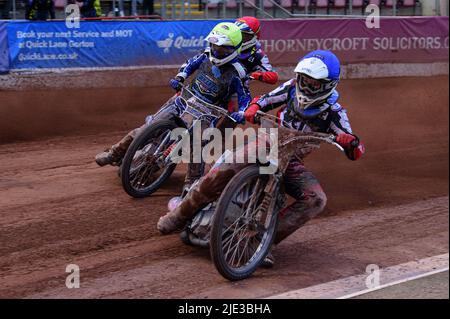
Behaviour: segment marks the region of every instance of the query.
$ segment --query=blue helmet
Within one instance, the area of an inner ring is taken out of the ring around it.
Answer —
[[[338,84],[340,77],[340,63],[336,55],[329,51],[321,50],[317,50],[308,54],[299,61],[294,71],[297,75],[296,82],[296,95],[299,106],[298,110],[301,116],[308,118],[312,118],[318,116],[331,106],[329,103],[324,103],[333,92]]]

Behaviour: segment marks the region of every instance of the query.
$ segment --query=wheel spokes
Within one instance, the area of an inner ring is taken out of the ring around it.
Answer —
[[[232,267],[238,268],[247,265],[255,255],[262,243],[264,236],[261,236],[260,230],[266,231],[262,228],[259,222],[254,219],[258,211],[258,207],[264,194],[264,183],[261,178],[257,178],[244,185],[231,201],[228,213],[225,217],[225,224],[222,233],[222,249],[226,262]]]
[[[136,152],[132,161],[129,172],[131,186],[135,189],[140,190],[150,186],[159,177],[154,174],[160,170],[165,167],[160,167],[156,160],[162,157],[165,150],[171,144],[166,142],[166,136],[171,132],[162,132],[160,135],[158,131],[156,138],[149,139],[148,143]]]

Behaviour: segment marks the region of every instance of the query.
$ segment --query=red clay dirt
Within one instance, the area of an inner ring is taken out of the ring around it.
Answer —
[[[0,297],[12,298],[16,297],[55,298],[59,297],[108,298],[262,297],[365,272],[365,267],[372,262],[383,267],[448,252],[448,215],[449,109],[448,76],[427,78],[404,78],[343,81],[340,86],[341,102],[347,107],[354,130],[366,143],[367,155],[357,163],[349,161],[331,147],[323,147],[308,158],[307,165],[320,179],[329,199],[328,206],[322,217],[312,221],[278,246],[274,252],[278,264],[271,270],[258,270],[252,278],[236,283],[229,283],[217,273],[206,250],[183,245],[176,235],[160,236],[155,227],[158,217],[165,213],[168,199],[178,194],[183,178],[183,168],[179,168],[169,182],[152,197],[140,200],[131,199],[122,191],[116,168],[99,168],[93,161],[93,156],[118,139],[129,129],[141,124],[145,115],[156,110],[172,93],[166,88],[16,92],[0,92],[0,163]],[[81,289],[66,289],[66,264],[78,264],[81,270]],[[254,91],[259,94],[270,87],[257,85]]]

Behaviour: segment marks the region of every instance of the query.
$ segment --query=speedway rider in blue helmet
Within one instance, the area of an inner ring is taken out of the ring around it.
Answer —
[[[271,110],[283,107],[278,113],[279,117],[290,124],[294,128],[303,132],[313,132],[331,133],[337,136],[336,141],[344,148],[346,156],[351,160],[357,160],[364,152],[364,147],[357,136],[352,133],[346,111],[337,101],[339,97],[336,87],[340,78],[340,63],[337,57],[330,51],[314,51],[302,58],[295,68],[296,78],[289,80],[271,92],[262,96],[245,111],[246,121],[253,122],[257,111],[267,112]],[[327,198],[319,182],[313,174],[305,168],[304,159],[312,150],[306,151],[298,151],[295,159],[290,162],[284,177],[286,193],[294,198],[295,202],[283,209],[280,213],[280,220],[275,239],[276,245],[308,221],[322,212],[326,204]],[[199,181],[187,194],[177,208],[163,216],[158,223],[158,228],[161,233],[167,234],[183,227],[189,219],[193,217],[199,209],[216,200],[230,179],[248,164],[230,163],[221,160],[220,164],[214,166],[209,173],[202,177]],[[273,257],[270,253],[264,262],[265,266],[271,266],[274,262]],[[235,151],[246,153],[250,144]]]

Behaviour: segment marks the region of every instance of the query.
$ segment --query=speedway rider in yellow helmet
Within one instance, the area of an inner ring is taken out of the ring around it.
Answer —
[[[242,43],[242,36],[240,28],[232,23],[225,22],[217,24],[206,38],[208,45],[206,49],[183,64],[175,78],[170,80],[170,86],[178,92],[187,78],[197,71],[194,77],[189,84],[190,88],[196,95],[212,104],[218,105],[226,109],[232,95],[237,94],[239,111],[230,115],[238,122],[243,122],[243,112],[251,101],[250,95],[244,84],[246,76],[246,70],[239,61],[238,57]],[[98,165],[120,165],[121,161],[134,138],[148,125],[156,118],[169,118],[178,116],[177,106],[173,104],[159,111],[155,116],[151,115],[147,116],[145,124],[129,133],[117,143],[105,151],[97,155],[95,159]],[[190,164],[186,178],[186,183],[190,184],[202,175],[203,168],[201,164]]]

